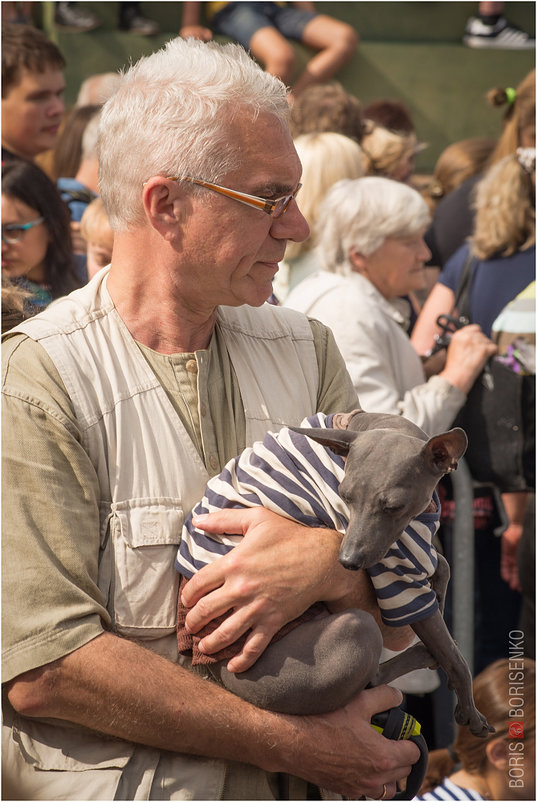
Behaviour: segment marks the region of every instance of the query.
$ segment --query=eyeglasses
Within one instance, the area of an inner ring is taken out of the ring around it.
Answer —
[[[293,193],[272,200],[251,195],[244,193],[203,180],[190,177],[168,177],[169,180],[180,181],[187,181],[214,191],[253,208],[258,209],[275,218],[281,217],[287,210],[292,200],[295,199],[302,185],[299,184]]]
[[[39,217],[34,220],[24,224],[19,224],[17,223],[2,225],[1,230],[1,234],[2,242],[6,244],[15,244],[19,242],[24,238],[25,232],[35,226],[44,222],[44,217]]]

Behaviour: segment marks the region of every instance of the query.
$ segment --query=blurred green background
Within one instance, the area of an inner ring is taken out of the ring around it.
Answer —
[[[535,51],[476,50],[463,46],[462,37],[467,19],[476,12],[479,3],[463,2],[317,2],[316,6],[319,11],[349,22],[360,33],[361,43],[354,58],[337,76],[338,80],[364,104],[381,97],[401,100],[409,107],[420,139],[430,145],[418,158],[417,170],[430,172],[440,152],[453,141],[474,136],[499,136],[503,111],[488,107],[485,97],[487,90],[495,86],[515,86],[535,64]],[[73,104],[82,80],[93,73],[117,70],[160,47],[179,32],[182,10],[180,2],[144,2],[140,4],[142,12],[159,23],[162,33],[152,37],[144,37],[117,30],[118,2],[89,2],[81,4],[97,13],[103,22],[102,26],[88,33],[69,33],[56,30],[53,25],[53,2],[35,3],[36,20],[59,45],[67,61],[67,101]],[[535,33],[535,2],[507,2],[505,13],[509,20],[530,33]],[[305,48],[297,46],[300,65],[309,57]]]

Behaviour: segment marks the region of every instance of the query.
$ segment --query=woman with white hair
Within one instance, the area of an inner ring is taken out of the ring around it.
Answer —
[[[489,357],[495,353],[496,347],[477,325],[468,326],[452,335],[443,371],[427,380],[422,361],[412,346],[406,332],[408,321],[402,309],[400,297],[424,287],[424,264],[430,255],[422,237],[430,220],[427,205],[419,193],[401,182],[379,177],[367,177],[354,180],[342,180],[331,188],[322,207],[318,225],[318,255],[322,269],[306,279],[288,297],[284,305],[300,310],[330,326],[345,360],[362,406],[366,411],[402,414],[432,435],[449,427],[465,400],[467,394]]]

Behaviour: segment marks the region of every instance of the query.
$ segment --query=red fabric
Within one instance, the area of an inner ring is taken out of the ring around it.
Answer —
[[[192,665],[206,665],[230,659],[241,651],[247,637],[247,633],[231,645],[211,655],[206,655],[199,651],[198,644],[201,639],[215,630],[226,618],[227,614],[222,615],[214,620],[195,635],[189,634],[185,628],[185,620],[188,610],[181,602],[181,593],[188,580],[183,576],[180,583],[177,620],[177,631],[178,651],[183,654],[192,654]],[[275,635],[273,641],[278,640],[302,623],[310,620],[327,611],[325,604],[320,602],[313,605],[299,617],[282,627]]]

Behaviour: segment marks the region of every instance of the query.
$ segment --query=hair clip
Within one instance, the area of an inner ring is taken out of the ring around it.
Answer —
[[[535,148],[527,148],[519,147],[516,151],[516,157],[523,170],[529,174],[530,174],[535,172],[536,150]]]
[[[430,186],[429,190],[430,194],[434,198],[440,198],[444,196],[444,190],[441,185],[437,182],[433,182]]]
[[[506,98],[508,104],[511,105],[515,102],[517,94],[516,89],[512,87],[508,87],[504,90]]]

